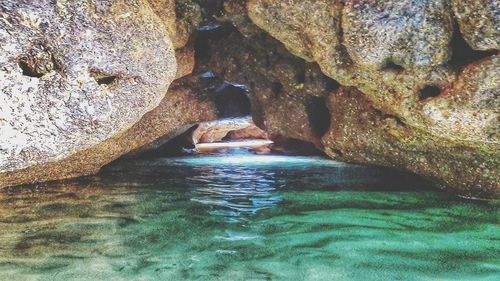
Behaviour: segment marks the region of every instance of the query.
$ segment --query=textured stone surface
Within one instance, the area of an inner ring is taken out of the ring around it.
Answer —
[[[194,76],[188,76],[174,81],[167,94],[158,107],[144,115],[142,119],[120,137],[114,140],[115,144],[113,146],[121,147],[120,155],[127,153],[132,149],[131,154],[136,154],[153,150],[163,145],[176,136],[181,134],[185,131],[199,122],[213,120],[217,119],[218,115],[217,108],[213,100],[204,89],[200,87],[201,84],[198,77]]]
[[[118,156],[113,148],[102,143],[123,133],[149,111],[157,106],[164,96],[176,72],[176,65],[173,48],[164,26],[146,2],[138,0],[108,1],[104,0],[88,2],[84,5],[78,2],[40,1],[1,1],[0,7],[0,185],[61,178],[95,172],[99,165]]]
[[[176,26],[176,35],[173,41],[174,47],[177,49],[185,46],[188,42],[191,35],[198,26],[202,20],[202,16],[201,9],[197,2],[193,0],[175,0]]]
[[[194,144],[201,143],[219,142],[227,138],[230,139],[257,138],[261,138],[266,139],[267,137],[265,133],[255,125],[250,117],[243,117],[241,118],[230,118],[200,123],[198,127],[193,131],[192,138]]]
[[[422,124],[424,128],[431,133],[440,136],[459,142],[475,143],[478,145],[483,145],[500,147],[500,56],[497,55],[472,63],[465,68],[454,83],[445,88],[439,96],[423,100],[420,104],[423,117]]]
[[[164,24],[169,34],[174,42],[176,37],[177,32],[176,23],[176,9],[175,11],[176,5],[175,0],[147,0],[151,7],[155,13],[161,20]],[[177,47],[174,43],[174,47],[178,48]]]
[[[364,94],[354,88],[342,88],[329,97],[328,105],[331,112],[331,126],[328,132],[323,138],[326,153],[333,158],[349,162],[364,163],[394,167],[398,169],[405,169],[434,180],[446,189],[465,196],[500,197],[500,146],[496,145],[481,144],[481,145],[455,141],[437,136],[428,132],[413,128],[403,123],[396,117],[385,114],[374,108]]]
[[[30,183],[63,178],[76,177],[85,174],[97,173],[102,166],[123,155],[129,153],[133,155],[156,149],[198,122],[217,119],[217,111],[213,102],[203,92],[199,87],[199,82],[196,77],[185,77],[174,82],[167,95],[156,108],[146,114],[135,124],[131,128],[104,141],[97,145],[75,153],[66,158],[56,162],[50,162],[34,165],[22,170],[9,173],[0,174],[2,184],[15,184]]]
[[[453,6],[453,10],[462,34],[469,45],[476,49],[481,50],[500,49],[500,2],[497,0],[469,0],[465,1],[461,0],[450,0]]]
[[[253,116],[256,123],[274,137],[280,136],[308,141],[321,146],[320,138],[327,125],[320,123],[328,122],[329,118],[322,98],[338,85],[322,73],[317,65],[290,55],[280,43],[266,34],[261,32],[250,34],[245,37],[233,30],[229,31],[222,30],[219,32],[228,32],[222,41],[219,34],[213,34],[213,39],[207,39],[203,45],[206,55],[198,60],[195,72],[212,71],[224,79],[233,83],[244,84],[249,87]]]
[[[191,43],[181,48],[176,50],[175,55],[177,63],[177,69],[175,79],[178,79],[188,75],[192,73],[195,65],[195,52],[194,48]]]
[[[150,4],[154,11],[160,18],[164,24],[172,40],[173,45],[176,50],[182,48],[187,44],[192,33],[201,21],[202,14],[201,13],[201,9],[197,2],[193,0],[147,0]]]
[[[247,4],[249,16],[257,25],[268,32],[284,44],[291,53],[309,61],[315,60],[321,64],[323,63],[333,65],[343,65],[345,62],[340,49],[341,37],[340,31],[342,7],[341,1],[336,0],[332,1],[328,0],[303,1],[299,0],[249,0]]]
[[[418,112],[418,98],[420,90],[427,85],[436,85],[440,87],[449,83],[456,75],[455,71],[445,66],[438,66],[449,58],[448,43],[451,39],[453,32],[451,18],[442,1],[420,1],[418,5],[409,0],[376,2],[372,1],[332,1],[320,0],[310,3],[306,1],[285,1],[249,0],[247,6],[249,16],[257,25],[282,42],[292,53],[317,62],[325,74],[346,86],[355,86],[366,94],[378,108],[390,113],[395,114],[414,126],[418,126],[421,122]],[[296,14],[300,14],[300,21],[295,20]]]
[[[404,0],[400,1],[338,0],[228,0],[224,1],[164,0],[149,0],[160,19],[153,16],[153,11],[141,1],[103,1],[86,5],[59,3],[57,7],[42,1],[30,4],[7,2],[0,4],[2,16],[0,78],[10,82],[14,76],[26,80],[18,86],[2,83],[2,94],[8,102],[0,104],[3,142],[0,155],[7,155],[20,140],[8,136],[18,132],[37,145],[16,152],[23,161],[14,162],[16,155],[3,157],[12,166],[30,162],[22,173],[9,173],[7,182],[35,181],[94,172],[103,164],[133,149],[135,153],[156,148],[199,121],[213,119],[228,107],[235,107],[249,96],[254,120],[276,139],[308,141],[323,149],[332,157],[346,161],[389,166],[411,171],[432,179],[443,187],[466,196],[499,197],[500,151],[499,73],[498,40],[499,9],[497,1]],[[194,73],[214,72],[218,78],[206,73],[204,80],[191,77],[181,79],[157,108],[143,117],[133,128],[127,129],[160,100],[159,90],[166,89],[174,73],[178,79],[192,73],[195,62]],[[61,160],[37,165],[36,159],[49,159],[50,153],[65,160],[65,172],[61,174]],[[173,39],[179,68],[171,70],[172,53],[166,30]],[[203,18],[205,31],[191,35]],[[13,6],[24,6],[27,12],[13,12]],[[21,38],[14,38],[7,33],[19,33],[24,26]],[[11,110],[17,103],[26,110]],[[69,24],[67,18],[72,12],[75,19]],[[37,146],[50,148],[50,152],[40,151]],[[99,20],[104,14],[113,20]],[[58,136],[62,123],[65,132]],[[44,124],[35,127],[22,124]],[[83,32],[79,27],[90,26]],[[223,103],[236,95],[232,102]]]
[[[448,64],[447,60],[451,58],[451,36],[453,32],[448,12],[443,9],[443,3],[427,1],[408,18],[400,8],[395,14],[385,6],[412,5],[408,2],[380,2],[381,8],[371,2],[363,7],[369,19],[388,13],[397,18],[401,12],[402,22],[409,22],[406,32],[392,34],[394,44],[387,44],[386,40],[374,40],[357,47],[369,52],[374,48],[382,51],[370,62],[365,63],[352,60],[346,64],[334,64],[334,68],[317,61],[327,75],[352,88],[343,87],[339,94],[333,94],[337,83],[321,77],[311,64],[291,57],[277,42],[256,32],[245,33],[246,39],[232,34],[221,40],[214,40],[209,44],[211,57],[207,62],[199,61],[204,70],[212,69],[231,82],[249,84],[253,97],[254,118],[270,133],[316,143],[323,136],[320,146],[332,157],[346,161],[388,166],[408,170],[432,179],[442,187],[465,196],[498,197],[500,166],[498,99],[498,57],[491,55],[461,68]],[[251,18],[294,53],[307,59],[315,59],[301,54],[331,51],[296,42],[298,37],[313,38],[308,32],[329,32],[311,28],[288,18],[305,8],[304,14],[312,13],[302,1],[250,1],[247,7]],[[362,31],[363,23],[356,23],[349,32],[366,33],[367,38],[375,38],[374,34],[385,31],[383,25]],[[417,23],[428,24],[439,20],[441,27],[433,27],[428,36],[425,30],[415,30]],[[380,63],[396,53],[400,54],[402,66]],[[324,17],[302,16],[304,21],[324,20]],[[412,45],[414,38],[424,37],[427,41]],[[339,56],[350,57],[347,51],[339,48]],[[472,57],[476,58],[478,54],[459,54]],[[319,26],[314,22],[308,22],[309,26]],[[328,109],[324,111],[325,96]],[[313,104],[308,111],[307,104]],[[305,48],[297,51],[292,48]]]
[[[343,42],[352,61],[361,66],[381,68],[390,62],[408,69],[421,66],[432,66],[441,64],[447,61],[449,56],[448,45],[451,38],[452,24],[451,15],[447,12],[448,8],[446,1],[433,0],[427,1],[420,1],[402,0],[395,1],[347,0],[345,4],[342,15],[342,26],[344,37]]]

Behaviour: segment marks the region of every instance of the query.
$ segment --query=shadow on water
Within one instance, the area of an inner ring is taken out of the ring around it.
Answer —
[[[412,176],[380,168],[351,165],[317,157],[293,157],[236,153],[231,154],[194,156],[175,158],[118,161],[104,168],[98,176],[26,187],[0,189],[0,280],[184,280],[188,279],[215,280],[362,280],[497,280],[500,270],[500,244],[497,201],[466,201],[429,188],[428,184]]]

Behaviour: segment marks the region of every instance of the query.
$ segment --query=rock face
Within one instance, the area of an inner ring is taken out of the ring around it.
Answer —
[[[268,135],[254,124],[250,117],[243,117],[241,118],[232,118],[219,120],[200,123],[198,127],[193,132],[192,137],[192,141],[194,144],[201,143],[208,143],[219,142],[223,140],[234,140],[250,138],[253,139],[268,139]]]
[[[147,113],[132,127],[121,135],[114,138],[108,141],[110,147],[117,149],[115,155],[120,156],[130,152],[130,155],[135,155],[153,150],[163,145],[173,138],[181,134],[199,122],[213,120],[217,119],[218,115],[217,107],[214,101],[200,86],[201,84],[198,77],[194,76],[187,76],[173,82],[166,96],[161,102],[158,107]]]
[[[317,130],[316,134],[328,156],[350,162],[368,163],[405,169],[432,179],[442,187],[466,196],[500,197],[500,151],[498,98],[499,94],[498,75],[499,59],[495,51],[482,54],[473,51],[498,49],[492,40],[496,27],[492,22],[497,10],[495,4],[482,1],[455,1],[451,11],[449,1],[294,1],[248,0],[245,9],[236,9],[231,5],[232,11],[247,13],[253,22],[284,44],[291,53],[309,62],[317,62],[324,73],[344,86],[337,90],[330,88],[314,92],[326,92],[318,98],[326,97],[327,113],[314,120],[299,118],[308,114],[307,109],[289,105],[306,105],[303,101],[314,95],[303,91],[296,96],[297,90],[287,86],[287,80],[300,88],[305,86],[289,78],[302,67],[289,62],[281,64],[269,57],[276,57],[275,44],[261,44],[271,55],[266,58],[262,49],[253,50],[247,46],[240,48],[250,52],[225,52],[222,75],[235,77],[233,64],[238,65],[243,73],[235,83],[250,77],[246,83],[269,85],[267,91],[253,87],[258,105],[256,112],[265,128],[277,128],[284,135],[310,141],[315,139],[302,132],[302,128],[312,127],[326,116],[331,116],[327,130]],[[456,16],[463,36],[472,48],[464,53],[456,44],[453,16]],[[232,15],[228,19],[237,21],[236,26],[244,26],[242,33],[248,36],[248,25],[243,16]],[[246,56],[248,61],[267,61],[266,67],[243,67]],[[469,20],[459,14],[475,13]],[[324,101],[316,100],[315,112]],[[252,37],[250,46],[259,41]],[[264,68],[273,69],[273,73],[265,72]],[[266,77],[258,76],[259,72],[265,73]],[[478,42],[488,42],[486,47]]]
[[[251,24],[245,23],[246,30],[255,30],[244,37],[233,29],[217,31],[202,44],[206,54],[198,59],[195,72],[212,71],[232,83],[248,85],[254,121],[275,139],[282,136],[314,143],[317,147],[321,147],[321,137],[327,129],[329,120],[329,114],[324,101],[324,96],[328,94],[339,85],[336,82],[322,74],[318,66],[307,62],[288,53],[281,43],[255,28],[248,28]]]
[[[202,19],[201,6],[193,0],[147,0],[150,4],[154,11],[160,18],[163,22],[172,40],[173,45],[176,50],[185,46],[188,42],[191,35],[195,29],[200,23]]]
[[[146,2],[139,0],[110,1],[102,0],[89,2],[84,5],[73,1],[16,1],[0,2],[0,186],[62,178],[96,172],[100,165],[119,156],[114,149],[104,149],[107,145],[105,141],[123,133],[141,118],[144,114],[157,106],[164,96],[176,73],[176,63],[172,44],[163,24]]]
[[[412,127],[401,122],[397,117],[387,115],[376,109],[363,93],[354,88],[342,88],[330,96],[328,103],[332,113],[330,129],[323,138],[326,153],[333,158],[349,162],[364,163],[386,166],[408,170],[431,179],[440,184],[442,188],[461,195],[484,197],[498,197],[499,185],[499,178],[498,174],[500,154],[498,147],[490,146],[486,143],[468,143],[452,141]]]
[[[449,55],[448,45],[452,34],[452,23],[451,16],[447,11],[446,1],[354,1],[346,1],[342,14],[342,27],[344,38],[344,45],[349,56],[356,65],[379,69],[391,62],[404,68],[409,69],[421,66],[432,66],[441,64],[447,60]]]

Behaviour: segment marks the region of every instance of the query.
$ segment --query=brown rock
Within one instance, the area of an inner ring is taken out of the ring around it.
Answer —
[[[187,44],[192,33],[201,21],[201,7],[193,0],[147,0],[150,4],[156,14],[160,17],[172,39],[173,45],[176,50],[182,48]]]
[[[269,137],[267,133],[258,127],[252,122],[249,126],[241,129],[228,132],[228,134],[223,138],[226,140],[230,140],[251,139],[269,139]]]
[[[197,2],[192,0],[176,0],[175,3],[176,25],[176,35],[173,41],[174,47],[177,49],[182,47],[186,45],[195,29],[196,29],[202,20],[202,16],[201,9]]]
[[[373,48],[381,48],[380,58],[401,54],[402,61],[408,62],[407,69],[377,65],[376,60],[365,65],[354,61],[341,72],[334,72],[326,65],[321,65],[325,73],[359,89],[344,90],[328,99],[326,111],[323,98],[335,89],[335,81],[321,78],[321,74],[308,67],[313,65],[290,57],[281,47],[279,43],[256,33],[245,39],[233,33],[223,40],[215,40],[208,44],[211,56],[207,62],[199,61],[198,68],[215,70],[232,82],[250,85],[254,118],[269,134],[303,140],[315,143],[327,131],[322,143],[326,152],[331,156],[345,161],[389,166],[409,170],[432,179],[443,187],[466,196],[494,197],[498,196],[499,153],[498,80],[494,78],[498,70],[498,58],[493,56],[469,65],[457,75],[458,71],[446,65],[434,65],[444,63],[447,58],[435,59],[433,55],[447,52],[449,36],[449,16],[442,6],[433,7],[441,2],[426,2],[416,20],[424,23],[441,19],[445,28],[437,37],[429,36],[428,48],[417,44],[414,51],[411,42],[413,37],[426,36],[424,31],[415,31],[411,18],[408,32],[394,35],[397,43],[403,40],[405,44],[390,44],[385,47],[376,46],[384,41],[372,41]],[[300,32],[314,32],[294,21],[290,24],[282,21],[306,5],[296,1],[252,1],[260,9],[252,13],[252,4],[247,5],[252,18],[263,15],[264,19],[255,20],[288,47],[306,48],[312,53],[323,51],[299,42],[288,45],[288,41],[297,41],[296,37],[312,38]],[[418,49],[434,49],[421,65],[416,60],[419,53]],[[375,9],[367,12],[383,14],[385,10],[373,4],[366,9]],[[383,32],[383,27],[366,33]],[[310,15],[303,20],[319,20]],[[286,9],[295,4],[290,13]]]
[[[449,58],[448,46],[453,30],[451,17],[446,1],[422,1],[400,0],[394,1],[346,0],[342,14],[342,26],[344,37],[344,44],[350,57],[355,64],[364,67],[382,68],[390,62],[408,69],[418,67],[439,65],[445,63]]]
[[[271,134],[312,142],[321,147],[320,138],[328,126],[328,113],[322,97],[337,87],[337,83],[324,75],[316,64],[306,62],[289,54],[280,42],[261,32],[245,37],[233,30],[224,40],[210,39],[203,45],[208,56],[197,61],[196,72],[213,71],[230,82],[248,85],[251,100],[253,117],[257,124]]]
[[[194,44],[189,44],[181,48],[176,50],[175,55],[177,62],[177,68],[176,75],[175,79],[178,79],[188,75],[192,73],[195,65],[195,51],[193,46],[192,45]]]
[[[474,143],[478,146],[500,146],[500,81],[499,77],[500,69],[500,56],[496,55],[471,64],[466,67],[455,82],[443,91],[440,95],[422,100],[421,104],[423,119],[420,128],[428,131],[436,135],[441,136],[460,143],[465,142],[470,143]]]
[[[493,197],[500,197],[500,149],[498,145],[494,146],[461,143],[411,127],[403,123],[396,117],[384,114],[373,107],[371,103],[364,94],[353,88],[341,88],[338,92],[330,96],[328,104],[332,113],[330,130],[323,138],[326,153],[333,158],[349,162],[363,163],[393,167],[399,169],[405,169],[434,180],[444,188],[464,196]]]

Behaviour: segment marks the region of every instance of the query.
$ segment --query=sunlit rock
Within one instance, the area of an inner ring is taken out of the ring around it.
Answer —
[[[77,1],[44,1],[2,1],[0,9],[0,185],[27,183],[82,175],[96,172],[102,165],[119,156],[121,152],[105,141],[121,135],[145,114],[160,103],[175,75],[176,65],[173,46],[163,24],[146,2],[141,0],[123,1],[95,1],[84,4]]]

